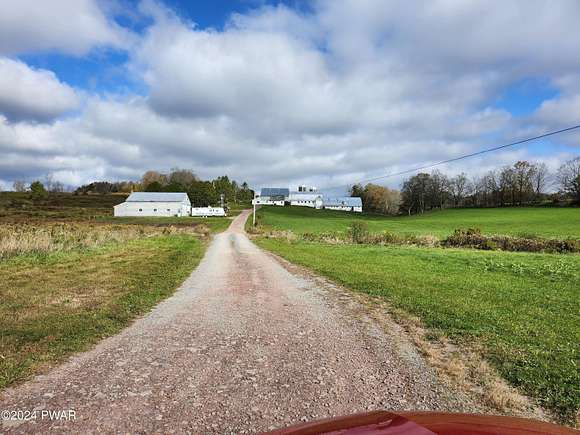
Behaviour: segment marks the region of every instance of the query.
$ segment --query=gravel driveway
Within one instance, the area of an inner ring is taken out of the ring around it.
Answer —
[[[41,419],[31,422],[4,422],[1,433],[69,433],[253,433],[303,421],[373,409],[409,409],[478,410],[469,400],[438,381],[434,373],[398,331],[386,331],[365,314],[365,309],[345,292],[287,269],[275,258],[259,249],[244,235],[243,226],[249,212],[244,212],[234,220],[229,230],[216,236],[199,266],[176,293],[118,335],[104,340],[91,351],[78,355],[54,370],[14,389],[5,391],[0,400],[0,409],[49,411],[73,409],[75,421]]]

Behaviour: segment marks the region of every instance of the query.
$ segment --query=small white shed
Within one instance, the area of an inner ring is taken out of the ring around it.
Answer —
[[[161,217],[176,216],[189,216],[191,213],[191,203],[186,193],[152,192],[134,192],[129,196],[125,202],[114,207],[114,216],[157,216]]]

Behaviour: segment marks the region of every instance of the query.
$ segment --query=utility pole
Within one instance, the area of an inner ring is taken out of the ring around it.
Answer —
[[[252,201],[253,203],[253,226],[257,225],[256,224],[256,195],[254,192],[254,200]]]

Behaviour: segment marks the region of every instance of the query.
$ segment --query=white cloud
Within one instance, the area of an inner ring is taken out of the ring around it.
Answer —
[[[50,2],[40,2],[36,0],[1,0],[0,5],[0,54],[10,55],[46,51],[57,51],[75,55],[81,55],[85,54],[95,47],[105,47],[126,48],[131,38],[130,32],[117,25],[114,21],[106,16],[96,0],[50,0]]]
[[[77,107],[80,99],[71,87],[59,81],[52,71],[34,69],[19,61],[0,57],[0,114],[12,120],[34,120],[43,121],[50,120]]]
[[[99,178],[135,178],[148,168],[190,167],[206,178],[224,174],[259,185],[309,182],[324,186],[338,185],[445,159],[543,131],[579,118],[580,86],[577,73],[580,61],[569,54],[580,48],[580,33],[573,18],[579,9],[575,1],[562,1],[546,7],[546,2],[512,0],[499,8],[478,0],[460,3],[441,0],[423,2],[418,6],[399,1],[344,0],[316,2],[313,13],[303,14],[283,6],[262,8],[245,15],[234,15],[223,31],[199,29],[153,1],[143,3],[139,12],[150,16],[154,23],[131,49],[129,70],[148,88],[144,96],[88,96],[80,115],[43,124],[0,120],[0,149],[6,157],[0,164],[0,179],[29,178],[52,172],[61,182],[86,182]],[[546,79],[561,92],[529,118],[515,118],[507,111],[492,106],[506,86],[532,76]],[[563,151],[548,157],[524,147],[445,167],[452,173],[467,170],[476,173],[521,159],[545,159],[552,166],[571,155]],[[401,179],[392,179],[388,184],[397,185]]]
[[[498,4],[484,0],[418,0],[412,6],[406,0],[343,0],[339,2],[332,0],[322,0],[317,3],[319,21],[327,33],[330,49],[343,59],[368,61],[371,56],[394,56],[419,68],[435,71],[479,70],[494,67],[507,71],[523,71],[540,75],[545,73],[578,67],[580,60],[571,54],[578,50],[580,38],[576,19],[580,13],[580,3],[574,0],[563,0],[556,3],[542,0],[510,0]]]

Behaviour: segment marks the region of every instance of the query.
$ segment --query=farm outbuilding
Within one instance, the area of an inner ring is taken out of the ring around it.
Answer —
[[[293,206],[309,207],[319,209],[323,208],[323,197],[321,194],[313,193],[304,193],[300,192],[294,192],[290,194],[289,199],[290,205]]]
[[[262,188],[260,194],[256,196],[252,203],[256,205],[269,205],[284,206],[286,201],[288,201],[290,194],[289,188]]]
[[[210,207],[191,207],[191,216],[205,217],[214,216],[226,216],[226,213],[223,207],[214,207],[208,206]]]
[[[134,192],[129,196],[125,202],[114,207],[114,216],[189,216],[191,213],[191,203],[187,194],[183,193],[151,192]]]
[[[325,209],[345,211],[356,212],[362,212],[362,201],[360,197],[324,197],[324,207]]]

